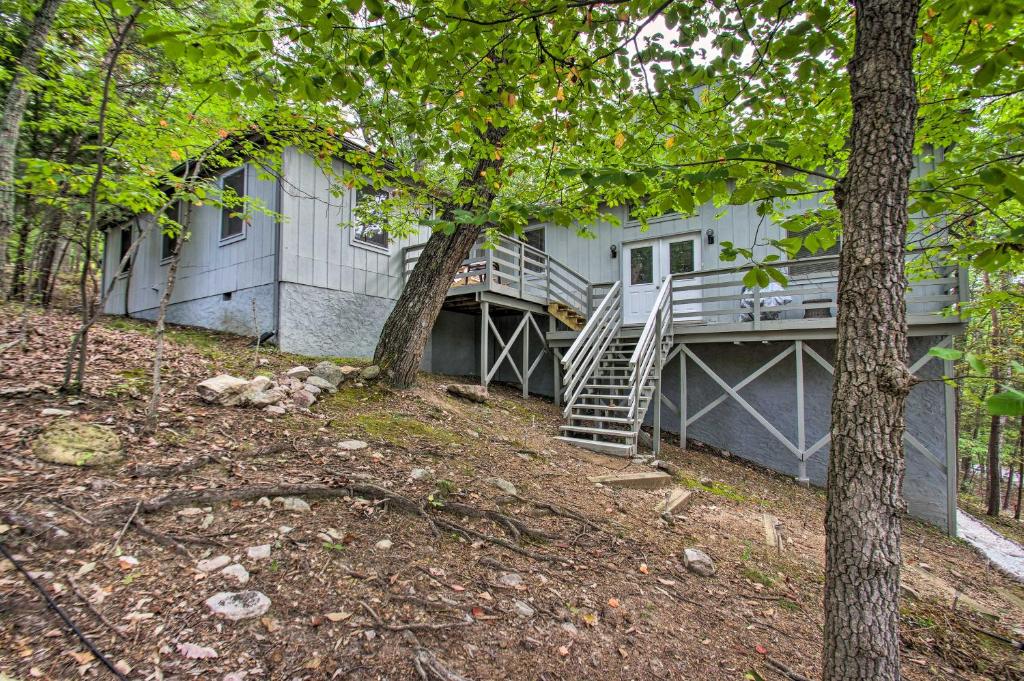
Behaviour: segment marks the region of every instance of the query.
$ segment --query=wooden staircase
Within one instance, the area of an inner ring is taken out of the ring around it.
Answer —
[[[615,338],[601,355],[593,370],[584,383],[583,390],[568,408],[567,424],[560,426],[561,435],[557,438],[574,445],[603,453],[628,457],[636,456],[638,433],[652,399],[656,377],[649,376],[640,393],[638,408],[634,410],[631,404],[635,394],[629,362],[636,348],[637,339]]]
[[[585,324],[586,320],[584,316],[572,307],[560,302],[550,302],[547,307],[549,315],[553,317],[570,329],[574,331],[580,331]]]

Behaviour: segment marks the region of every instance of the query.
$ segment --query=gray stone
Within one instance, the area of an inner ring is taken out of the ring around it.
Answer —
[[[298,512],[309,512],[311,509],[310,505],[302,499],[298,497],[277,497],[273,499],[273,503],[281,505],[283,510]]]
[[[393,542],[387,538],[379,540],[375,545],[376,549],[384,551],[388,550],[393,547]]]
[[[347,440],[339,443],[338,448],[344,451],[356,451],[364,449],[368,447],[368,445],[365,441],[357,440]]]
[[[270,557],[271,553],[271,544],[264,544],[262,545],[252,546],[247,548],[246,554],[249,559],[254,560],[264,560]]]
[[[535,609],[525,602],[526,601],[518,600],[513,603],[513,607],[517,615],[521,617],[528,618],[533,617],[535,613]]]
[[[314,387],[321,391],[326,391],[330,393],[333,393],[337,391],[337,386],[328,380],[315,375],[306,379],[305,384],[307,388]]]
[[[282,415],[288,412],[283,406],[277,405],[272,405],[264,408],[264,412],[274,415]]]
[[[303,388],[303,390],[313,395],[313,396],[317,396],[321,394],[322,390],[314,385],[311,384],[307,381]]]
[[[204,572],[211,572],[222,569],[231,563],[231,558],[226,555],[220,555],[199,561],[196,566],[199,571]]]
[[[716,568],[712,559],[705,553],[699,549],[691,548],[684,549],[684,564],[687,569],[699,575],[707,577],[713,576],[716,572]]]
[[[237,563],[234,563],[224,568],[220,573],[233,579],[240,585],[246,584],[250,578],[248,571],[241,565]]]
[[[452,395],[478,403],[486,403],[489,397],[488,389],[484,386],[475,384],[452,384],[447,387],[447,391]]]
[[[284,399],[287,395],[283,389],[279,388],[251,392],[247,391],[244,396],[244,402],[254,407],[260,408],[275,405]]]
[[[206,600],[206,604],[213,614],[220,616],[233,621],[262,616],[270,609],[271,601],[267,596],[259,591],[250,590],[241,592],[224,592],[218,593]]]
[[[361,369],[359,376],[361,380],[368,381],[373,380],[379,377],[381,371],[379,366],[375,365],[371,365]]]
[[[513,572],[502,572],[498,578],[498,582],[502,585],[515,588],[523,585],[523,580],[520,574]]]
[[[563,622],[560,626],[561,629],[568,634],[573,637],[577,636],[578,630],[576,626],[570,622]]]
[[[40,415],[42,416],[63,417],[72,416],[76,413],[74,411],[70,410],[55,408],[45,408],[40,411]]]
[[[359,374],[361,370],[359,367],[349,366],[351,365],[346,365],[341,367],[341,371],[344,377],[344,380],[349,380],[347,379],[353,378]]]
[[[501,478],[489,478],[488,482],[506,494],[512,496],[517,495],[517,490],[514,484]]]
[[[641,429],[638,434],[637,439],[640,446],[644,448],[649,450],[653,449],[653,439],[651,434]]]
[[[410,473],[410,478],[414,480],[421,480],[427,478],[429,475],[429,470],[422,468],[414,468]]]
[[[37,437],[33,445],[33,453],[41,460],[53,463],[80,466],[97,466],[120,461],[122,457],[121,441],[115,433],[106,428],[70,420],[59,420],[46,427]]]
[[[197,384],[197,390],[200,398],[209,403],[225,406],[235,406],[241,402],[243,393],[249,388],[250,381],[226,374],[221,374]]]
[[[346,376],[341,367],[329,361],[322,361],[315,366],[312,371],[313,376],[327,382],[332,388],[336,388],[345,380]]]
[[[249,383],[248,389],[265,390],[271,387],[272,381],[269,377],[260,375],[253,378]]]
[[[290,369],[285,373],[286,377],[298,380],[303,381],[311,375],[311,371],[308,367],[299,365]]]
[[[304,389],[296,391],[292,396],[292,399],[295,405],[301,408],[307,408],[313,405],[317,398],[311,393]]]

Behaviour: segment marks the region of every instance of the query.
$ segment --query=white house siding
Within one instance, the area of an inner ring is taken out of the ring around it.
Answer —
[[[211,204],[192,207],[191,237],[183,246],[168,318],[172,322],[248,335],[255,334],[254,325],[262,332],[275,328],[273,309],[276,239],[277,185],[275,178],[259,178],[255,166],[246,167],[246,194],[254,198],[271,213],[252,209],[244,238],[221,243],[221,209]],[[126,314],[142,318],[155,318],[166,283],[168,265],[161,262],[162,239],[158,229],[142,229],[148,233],[136,253],[130,274],[119,279],[105,309],[108,314]],[[120,249],[121,230],[115,227],[107,232],[104,256],[104,286],[108,284],[117,266]],[[134,221],[144,226],[153,224],[154,216],[144,214]],[[126,309],[125,284],[130,284]],[[253,321],[253,301],[256,301],[256,322]]]
[[[428,239],[429,231],[392,241],[387,252],[353,243],[350,224],[356,190],[335,185],[336,195],[331,192],[332,181],[312,157],[292,148],[285,150],[283,162],[280,288],[281,292],[279,341],[283,350],[304,354],[355,357],[371,356],[381,329],[403,287],[403,249]],[[334,172],[340,176],[347,168],[341,160],[334,160]]]

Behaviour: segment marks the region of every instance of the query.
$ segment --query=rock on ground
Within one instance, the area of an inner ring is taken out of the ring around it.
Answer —
[[[338,443],[338,448],[344,451],[355,451],[367,448],[369,444],[364,441],[358,440],[348,440]]]
[[[240,403],[242,399],[242,394],[246,391],[250,384],[247,380],[226,374],[222,374],[206,380],[198,384],[197,388],[200,398],[207,402],[224,406],[234,406]]]
[[[517,493],[517,489],[514,484],[501,478],[491,478],[487,481],[506,494],[514,497]]]
[[[58,417],[73,416],[75,412],[71,410],[62,409],[56,408],[45,408],[40,411],[40,415],[45,417],[48,416]]]
[[[332,362],[326,361],[322,361],[315,366],[312,371],[312,376],[328,383],[331,387],[336,388],[345,380],[346,375],[342,368]]]
[[[311,375],[311,371],[308,367],[299,365],[290,369],[285,373],[286,377],[298,380],[303,381]]]
[[[212,572],[223,568],[232,562],[228,555],[220,555],[206,559],[198,561],[196,568],[203,572]]]
[[[295,392],[292,396],[292,399],[296,406],[306,408],[312,406],[316,400],[315,396],[310,392],[304,389]]]
[[[306,379],[305,384],[307,388],[314,387],[322,391],[326,391],[330,393],[333,393],[337,391],[336,384],[328,380],[315,375],[313,375]]]
[[[269,610],[271,602],[267,596],[259,591],[250,590],[241,592],[223,592],[215,594],[206,600],[206,604],[213,614],[220,616],[233,621],[261,616]]]
[[[60,420],[46,427],[37,437],[33,446],[33,451],[36,457],[43,461],[60,464],[80,466],[96,466],[120,461],[122,457],[122,446],[119,437],[107,428],[69,420]]]
[[[301,512],[309,512],[311,509],[310,505],[302,499],[298,497],[275,497],[273,502],[281,505],[283,510]]]
[[[269,558],[271,554],[271,544],[264,544],[262,545],[252,546],[247,548],[247,557],[253,560],[263,560]]]
[[[222,569],[220,573],[233,579],[240,585],[245,584],[249,581],[250,577],[249,573],[241,564],[234,563]]]
[[[375,365],[370,365],[361,370],[359,376],[362,380],[367,381],[374,380],[379,377],[381,370],[379,366]]]
[[[487,388],[485,386],[473,384],[453,384],[448,386],[447,391],[452,395],[478,403],[486,403],[489,396]]]
[[[712,559],[705,553],[699,549],[691,548],[684,549],[684,565],[691,571],[702,576],[708,577],[713,576],[716,572],[716,568]]]

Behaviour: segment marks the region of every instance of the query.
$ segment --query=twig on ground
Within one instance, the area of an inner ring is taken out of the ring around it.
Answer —
[[[809,678],[794,671],[784,664],[770,657],[766,657],[765,659],[769,666],[793,681],[811,681]]]
[[[100,612],[94,607],[86,595],[82,593],[75,581],[70,573],[66,573],[66,578],[74,595],[80,600],[88,611],[98,620],[122,640],[127,639],[121,628],[111,622]]]
[[[169,477],[179,475],[197,470],[211,463],[220,463],[222,460],[218,457],[209,454],[205,454],[177,464],[164,466],[158,466],[143,464],[136,464],[131,471],[131,475],[135,477]]]
[[[406,640],[413,646],[413,665],[422,681],[469,681],[469,679],[449,670],[437,657],[433,652],[423,647],[411,631],[405,631]]]
[[[142,534],[152,539],[158,543],[172,548],[176,551],[194,561],[194,557],[183,544],[174,538],[151,528],[138,518],[134,518],[131,525]]]
[[[139,501],[136,504],[134,509],[127,520],[122,527],[114,542],[105,553],[105,555],[109,555],[112,551],[116,551],[125,533],[136,517],[143,502]]]
[[[0,552],[30,583],[43,597],[50,608],[54,610],[63,621],[90,651],[93,655],[103,663],[115,677],[121,681],[127,681],[126,677],[117,668],[74,623],[67,614],[53,599],[44,587],[31,575],[25,569],[8,550],[5,542],[0,542]]]
[[[21,527],[34,537],[40,539],[44,542],[53,544],[57,546],[65,546],[73,541],[72,535],[66,530],[55,524],[18,511],[8,511],[0,514],[4,522],[8,524]]]

